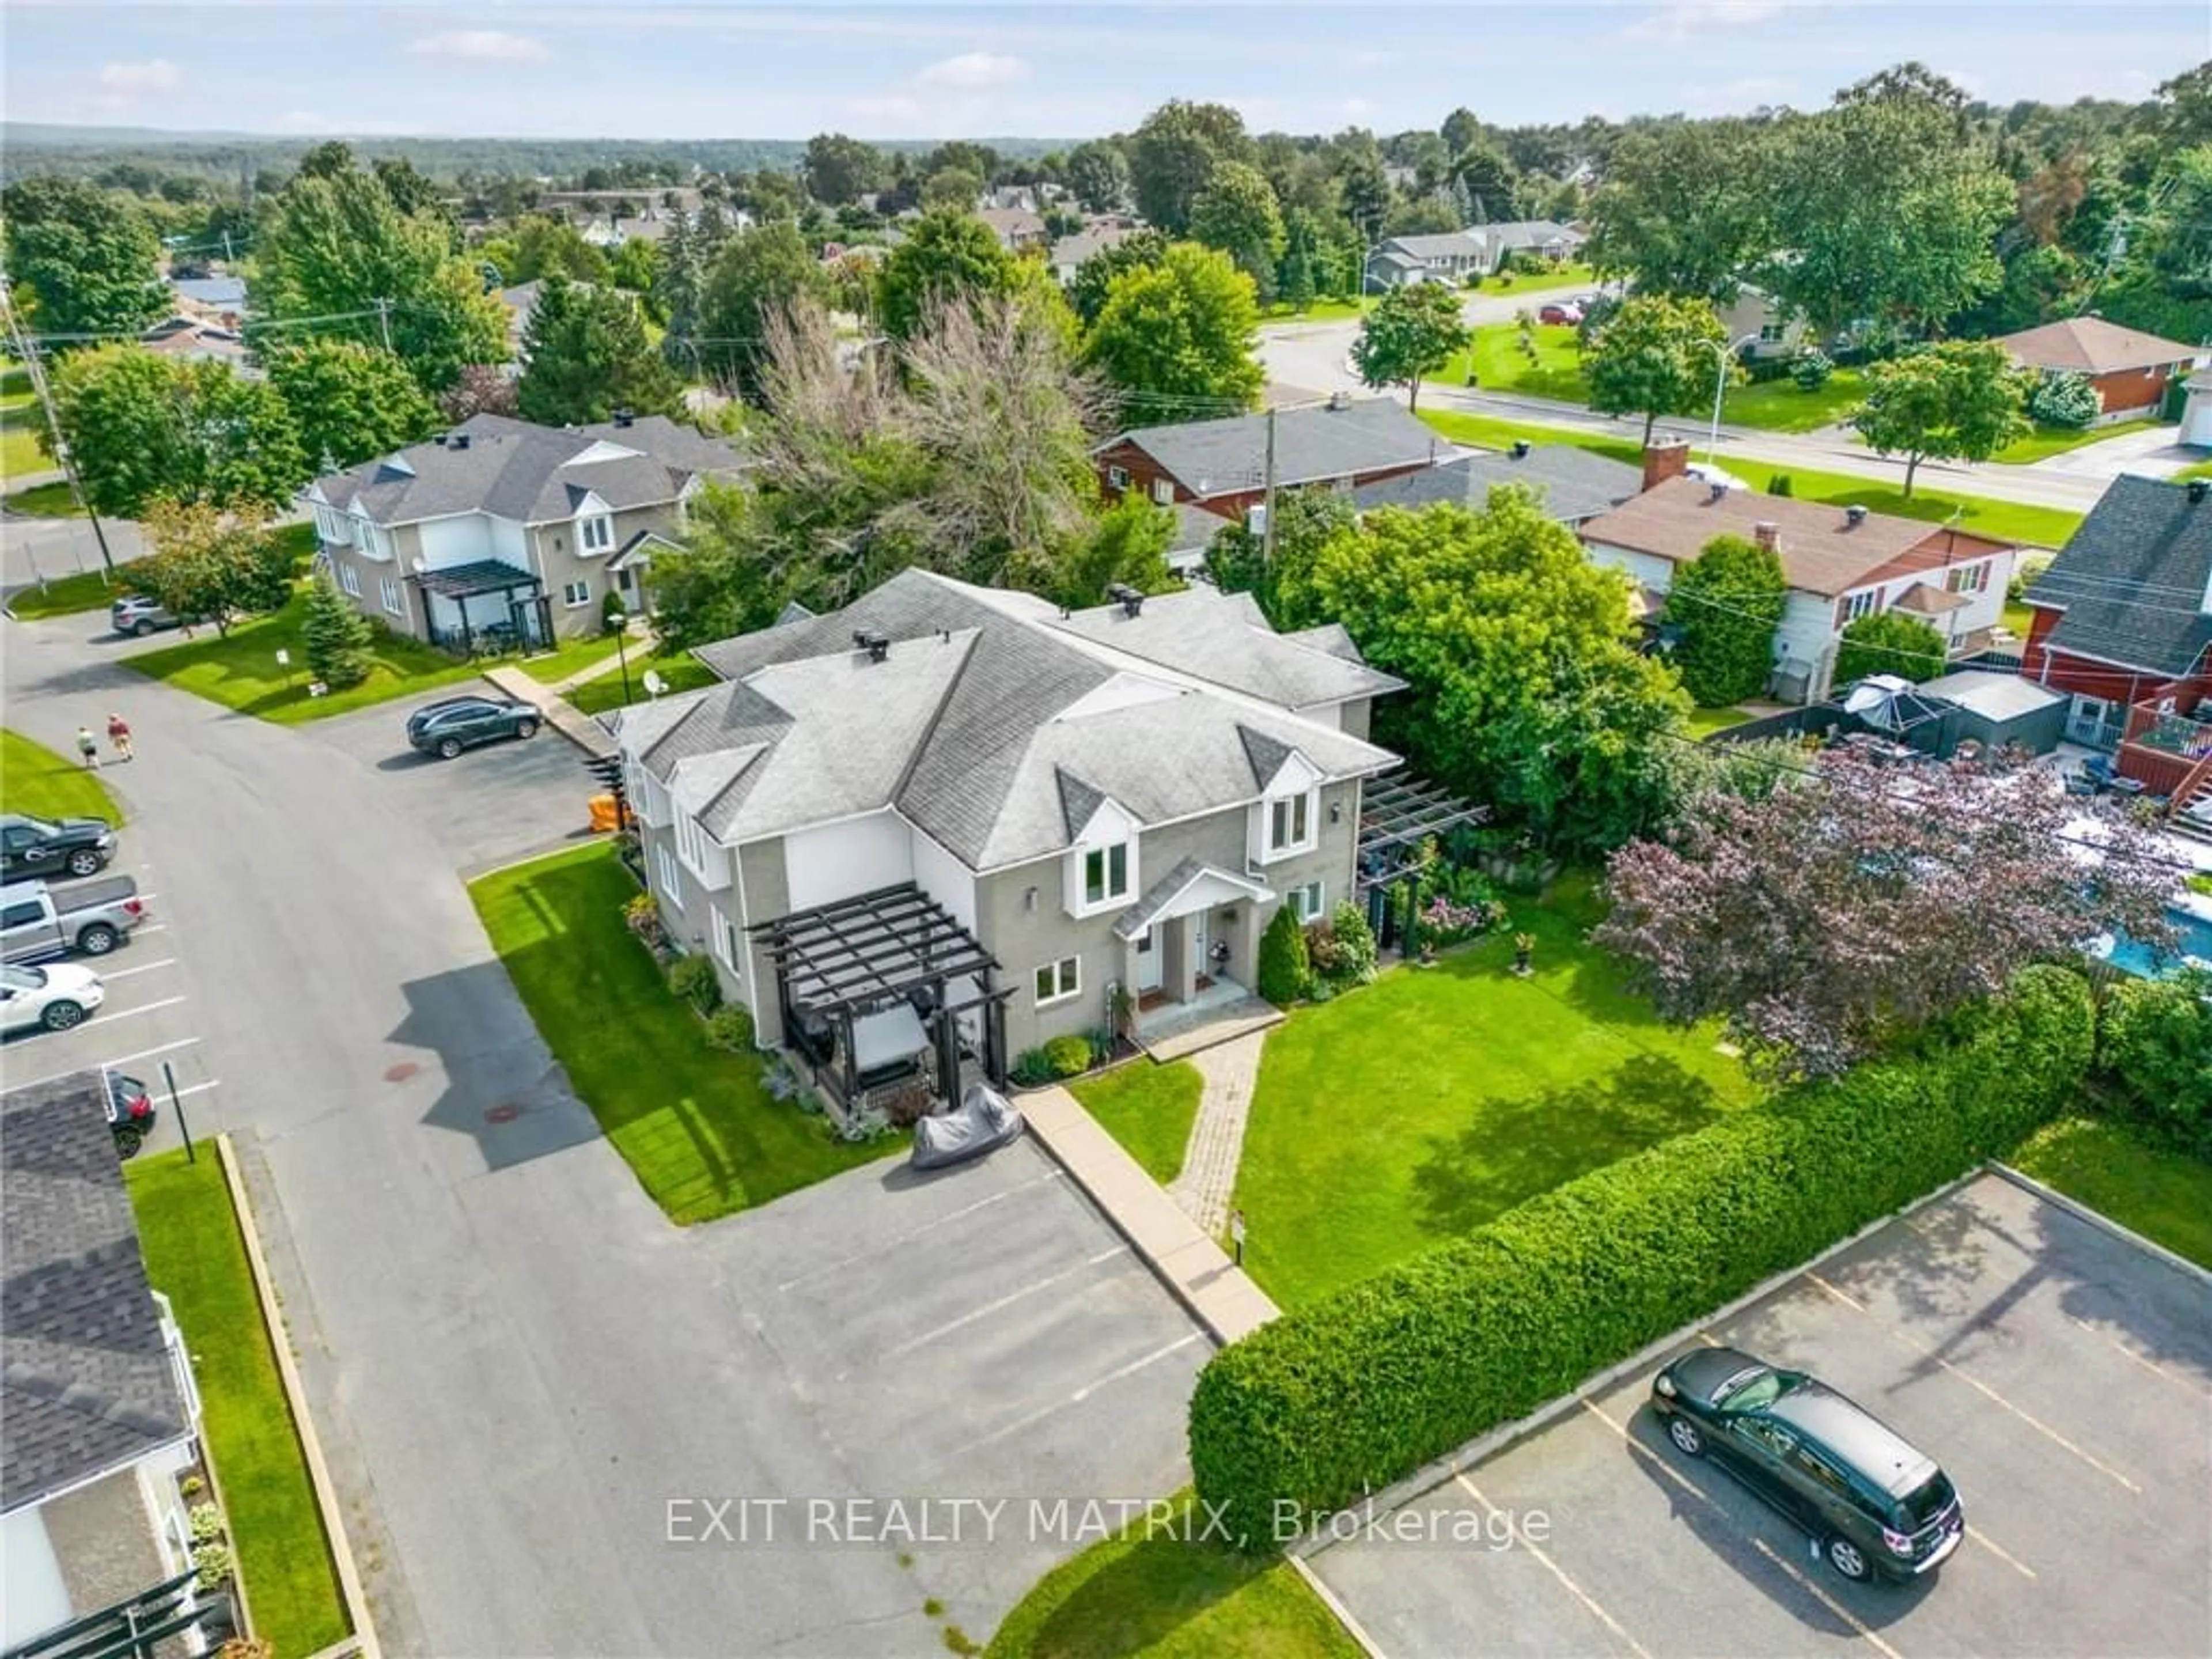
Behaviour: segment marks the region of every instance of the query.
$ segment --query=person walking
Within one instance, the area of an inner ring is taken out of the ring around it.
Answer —
[[[134,758],[131,729],[119,713],[112,713],[106,724],[106,733],[111,745],[121,760],[127,762]]]
[[[100,764],[97,743],[89,727],[82,725],[77,732],[76,744],[84,766],[88,769],[99,769]]]

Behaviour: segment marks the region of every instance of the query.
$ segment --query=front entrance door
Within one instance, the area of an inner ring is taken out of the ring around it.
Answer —
[[[1210,956],[1206,912],[1199,911],[1192,914],[1188,920],[1191,951],[1195,974],[1201,977],[1212,975],[1215,970]]]
[[[1140,996],[1160,989],[1164,982],[1164,951],[1161,947],[1158,926],[1149,927],[1138,943],[1137,989]]]

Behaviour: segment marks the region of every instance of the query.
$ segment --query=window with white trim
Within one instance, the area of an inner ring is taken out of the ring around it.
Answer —
[[[1107,470],[1109,486],[1115,489],[1126,489],[1129,480],[1127,468],[1117,465],[1109,465]]]
[[[603,515],[578,520],[578,537],[580,550],[585,553],[599,553],[608,551],[612,547],[612,528],[611,518]]]
[[[1987,590],[1990,568],[1986,561],[1973,563],[1950,567],[1946,573],[1945,585],[1948,591],[1954,593],[1978,594]]]
[[[563,583],[562,596],[565,608],[572,609],[580,608],[589,604],[591,600],[591,586],[588,580],[579,579]]]
[[[1778,343],[1784,340],[1787,331],[1787,324],[1781,321],[1769,321],[1761,325],[1759,332],[1759,340],[1764,343]]]
[[[678,855],[684,863],[703,879],[708,879],[708,860],[712,842],[697,817],[678,808],[673,815],[673,826]]]
[[[1838,609],[1838,627],[1874,614],[1880,609],[1881,595],[1879,589],[1869,589],[1849,595],[1840,604]]]
[[[397,578],[382,576],[380,580],[380,599],[383,610],[392,616],[401,616],[404,614],[402,585]]]
[[[1164,506],[1173,505],[1175,501],[1175,485],[1171,480],[1164,477],[1154,480],[1152,486],[1152,496],[1157,503]]]
[[[350,519],[326,506],[318,505],[313,509],[319,538],[326,544],[349,544],[354,540]]]
[[[1035,1004],[1040,1007],[1069,1000],[1079,994],[1080,989],[1079,957],[1070,957],[1036,968],[1034,978]]]
[[[684,909],[680,881],[676,861],[667,843],[664,842],[655,845],[655,861],[659,888],[662,897],[678,910]]]
[[[1287,891],[1285,898],[1301,925],[1310,925],[1322,919],[1325,912],[1325,884],[1319,879]]]
[[[1117,842],[1108,846],[1091,848],[1084,854],[1084,902],[1086,906],[1097,906],[1129,896],[1129,848],[1127,842]]]
[[[1313,844],[1313,793],[1306,792],[1268,802],[1267,850],[1272,855],[1300,849]]]
[[[339,586],[344,593],[357,599],[362,595],[359,571],[350,562],[340,562],[336,565]]]
[[[726,969],[735,976],[742,974],[743,947],[734,927],[724,909],[718,904],[710,904],[711,927],[709,935],[715,955]]]

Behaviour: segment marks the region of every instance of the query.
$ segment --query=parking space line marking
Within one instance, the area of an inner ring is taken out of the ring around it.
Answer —
[[[896,1358],[960,1329],[1099,1264],[1127,1254],[1130,1248],[1125,1244],[1099,1253],[1082,1262],[988,1303],[888,1351],[885,1358]]]
[[[1083,1403],[1099,1389],[1148,1367],[1203,1338],[1204,1333],[1194,1331],[1131,1362],[1074,1390],[1063,1401],[1048,1403],[985,1436],[961,1446],[951,1455],[956,1459],[1022,1431],[1073,1405]]]
[[[137,1006],[118,1009],[109,1007],[102,1009],[106,1018],[102,1021],[103,1026],[118,1019],[173,1006],[188,1000],[182,994]]]
[[[219,1079],[212,1079],[182,1088],[176,1091],[173,1098],[181,1099],[213,1090],[219,1086]]]
[[[2069,1313],[2069,1320],[2137,1364],[2197,1395],[2203,1395],[2207,1392],[2190,1379],[2146,1358],[2104,1330]]]
[[[2025,1577],[2032,1580],[2038,1577],[2034,1571],[1995,1543],[1971,1523],[1966,1529],[1966,1536],[1972,1541],[1977,1542]]]
[[[1827,1294],[1873,1320],[1898,1343],[1918,1352],[2091,1467],[2109,1477],[2131,1492],[2140,1494],[2142,1488],[2136,1482],[2098,1458],[1946,1359],[1932,1347],[1879,1320],[1870,1310],[1816,1273],[1808,1271],[1804,1277]]]
[[[1894,1648],[1762,1540],[1748,1533],[1744,1536],[1762,1555],[1782,1570],[1888,1659],[1902,1659]],[[1586,1398],[1582,1403],[1612,1430],[1634,1452],[1724,1517],[1728,1512],[1717,1500],[1678,1470],[1668,1461],[1627,1431],[1627,1428]]]
[[[100,1063],[111,1066],[150,1057],[198,1044],[200,1040],[196,1036],[181,1039],[131,1054],[109,1059]]]
[[[1643,1659],[1652,1659],[1649,1652],[1607,1610],[1586,1591],[1540,1547],[1522,1535],[1516,1519],[1508,1516],[1508,1532],[1521,1547],[1574,1596],[1622,1643]],[[1486,1517],[1494,1521],[1502,1513],[1462,1471],[1455,1479],[1483,1508]]]
[[[777,1286],[780,1292],[865,1262],[881,1261],[883,1250],[890,1246],[901,1244],[996,1204],[1032,1187],[1057,1179],[1061,1172],[1056,1166],[1040,1176],[989,1195],[883,1242],[870,1249],[811,1270]]]
[[[143,924],[133,930],[132,938],[140,938],[155,933],[167,931],[167,924],[161,922]]]
[[[130,1055],[93,1060],[38,1079],[25,1080],[9,1079],[8,1086],[11,1089],[26,1089],[60,1081],[85,1071],[103,1066],[114,1066],[197,1043],[200,1039],[191,1037]]]
[[[104,982],[110,981],[174,964],[176,958],[164,958],[115,971],[101,973],[100,976]]]

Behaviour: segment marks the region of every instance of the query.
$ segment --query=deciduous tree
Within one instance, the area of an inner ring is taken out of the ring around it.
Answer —
[[[1674,120],[1630,129],[1614,149],[1592,204],[1594,227],[1586,251],[1591,264],[1604,275],[1632,277],[1638,292],[1733,300],[1746,273],[1772,251],[1771,171],[1773,128],[1771,122],[1729,119],[1701,122]]]
[[[169,300],[159,280],[160,238],[145,212],[129,198],[57,176],[34,173],[0,191],[0,216],[4,216],[7,276],[29,289],[36,302],[36,325],[42,333],[133,334],[165,314]]]
[[[351,340],[306,338],[268,353],[268,377],[290,412],[308,468],[318,474],[348,466],[420,441],[438,428],[441,413],[395,355]]]
[[[1065,169],[1066,185],[1086,211],[1103,213],[1115,211],[1128,204],[1131,191],[1131,177],[1127,161],[1120,145],[1107,140],[1091,140],[1077,144],[1068,153]]]
[[[672,415],[681,410],[680,388],[674,373],[646,337],[636,298],[621,290],[570,283],[556,275],[544,279],[522,344],[525,368],[517,386],[518,409],[523,418],[549,425],[586,424],[605,421],[617,410]]]
[[[143,525],[151,552],[131,563],[131,581],[174,615],[210,620],[222,635],[240,615],[277,609],[290,597],[294,558],[284,543],[258,518],[241,518],[203,503],[184,504],[164,499],[148,508]]]
[[[2118,812],[2100,817],[2087,837],[2080,830],[2085,811],[2037,772],[1933,765],[1903,773],[1841,751],[1825,757],[1817,783],[1748,800],[1717,791],[1699,797],[1670,842],[1636,841],[1613,857],[1606,885],[1613,909],[1594,937],[1626,960],[1666,1018],[1685,1023],[1718,1016],[1776,1068],[1830,1075],[1966,1005],[1997,993],[2021,967],[2072,956],[2083,939],[2119,927],[2136,938],[2159,939],[2173,871],[2151,836]]]
[[[1387,292],[1364,318],[1351,353],[1363,382],[1373,388],[1402,384],[1408,388],[1408,408],[1416,408],[1421,380],[1441,370],[1454,354],[1466,345],[1471,334],[1461,314],[1459,295],[1447,285],[1424,282],[1398,286]]]
[[[273,384],[244,379],[222,361],[176,362],[125,343],[77,354],[64,363],[52,380],[56,415],[94,510],[124,517],[139,517],[158,499],[274,511],[306,482],[309,469],[290,410]]]
[[[902,340],[913,336],[934,307],[951,302],[1011,294],[1018,283],[1015,262],[988,226],[968,211],[940,210],[927,213],[912,225],[906,238],[884,262],[877,283],[878,321],[890,337]]]
[[[1841,688],[1874,674],[1896,676],[1918,684],[1942,674],[1948,662],[1944,637],[1925,620],[1889,611],[1856,618],[1842,629],[1833,677],[1834,684]]]
[[[1137,207],[1148,221],[1172,234],[1182,235],[1190,228],[1194,205],[1220,162],[1246,160],[1250,147],[1241,115],[1225,106],[1173,100],[1152,112],[1133,135],[1129,146],[1129,168]]]
[[[1593,337],[1583,363],[1592,408],[1605,413],[1644,415],[1643,442],[1648,446],[1658,415],[1696,411],[1709,401],[1720,374],[1741,380],[1741,370],[1727,359],[1728,335],[1710,303],[1703,299],[1651,294],[1632,296],[1616,309]]]
[[[819,265],[795,225],[775,221],[726,240],[701,281],[694,331],[679,337],[672,312],[668,348],[677,364],[738,391],[750,403],[760,402],[769,320],[782,310],[817,300],[825,286]]]
[[[1091,255],[1079,264],[1066,296],[1079,320],[1086,328],[1095,322],[1104,304],[1113,281],[1126,270],[1161,264],[1170,245],[1168,238],[1158,230],[1148,228],[1137,231]]]
[[[837,133],[816,135],[806,145],[803,167],[808,190],[815,199],[832,207],[879,188],[888,171],[882,154],[872,144]]]
[[[1666,620],[1680,632],[1671,658],[1691,698],[1701,707],[1721,708],[1762,693],[1774,666],[1773,637],[1785,609],[1788,587],[1777,553],[1735,536],[1720,536],[1705,544],[1698,556],[1678,569],[1667,598]]]
[[[1158,264],[1137,267],[1115,276],[1085,343],[1085,358],[1119,393],[1124,424],[1135,425],[1229,414],[1250,405],[1264,380],[1256,356],[1258,308],[1252,282],[1223,253],[1189,242],[1170,246]]]
[[[1285,248],[1285,227],[1273,187],[1259,170],[1239,161],[1224,161],[1216,167],[1206,185],[1192,203],[1190,231],[1193,240],[1224,252],[1253,282],[1261,301],[1273,297],[1277,263]]]
[[[1865,397],[1852,422],[1869,446],[1883,455],[1903,455],[1907,462],[1902,494],[1911,497],[1917,466],[1924,459],[1984,460],[2030,429],[2023,411],[2032,377],[2014,367],[2004,347],[1994,342],[1949,342],[1873,365],[1867,373]]]

